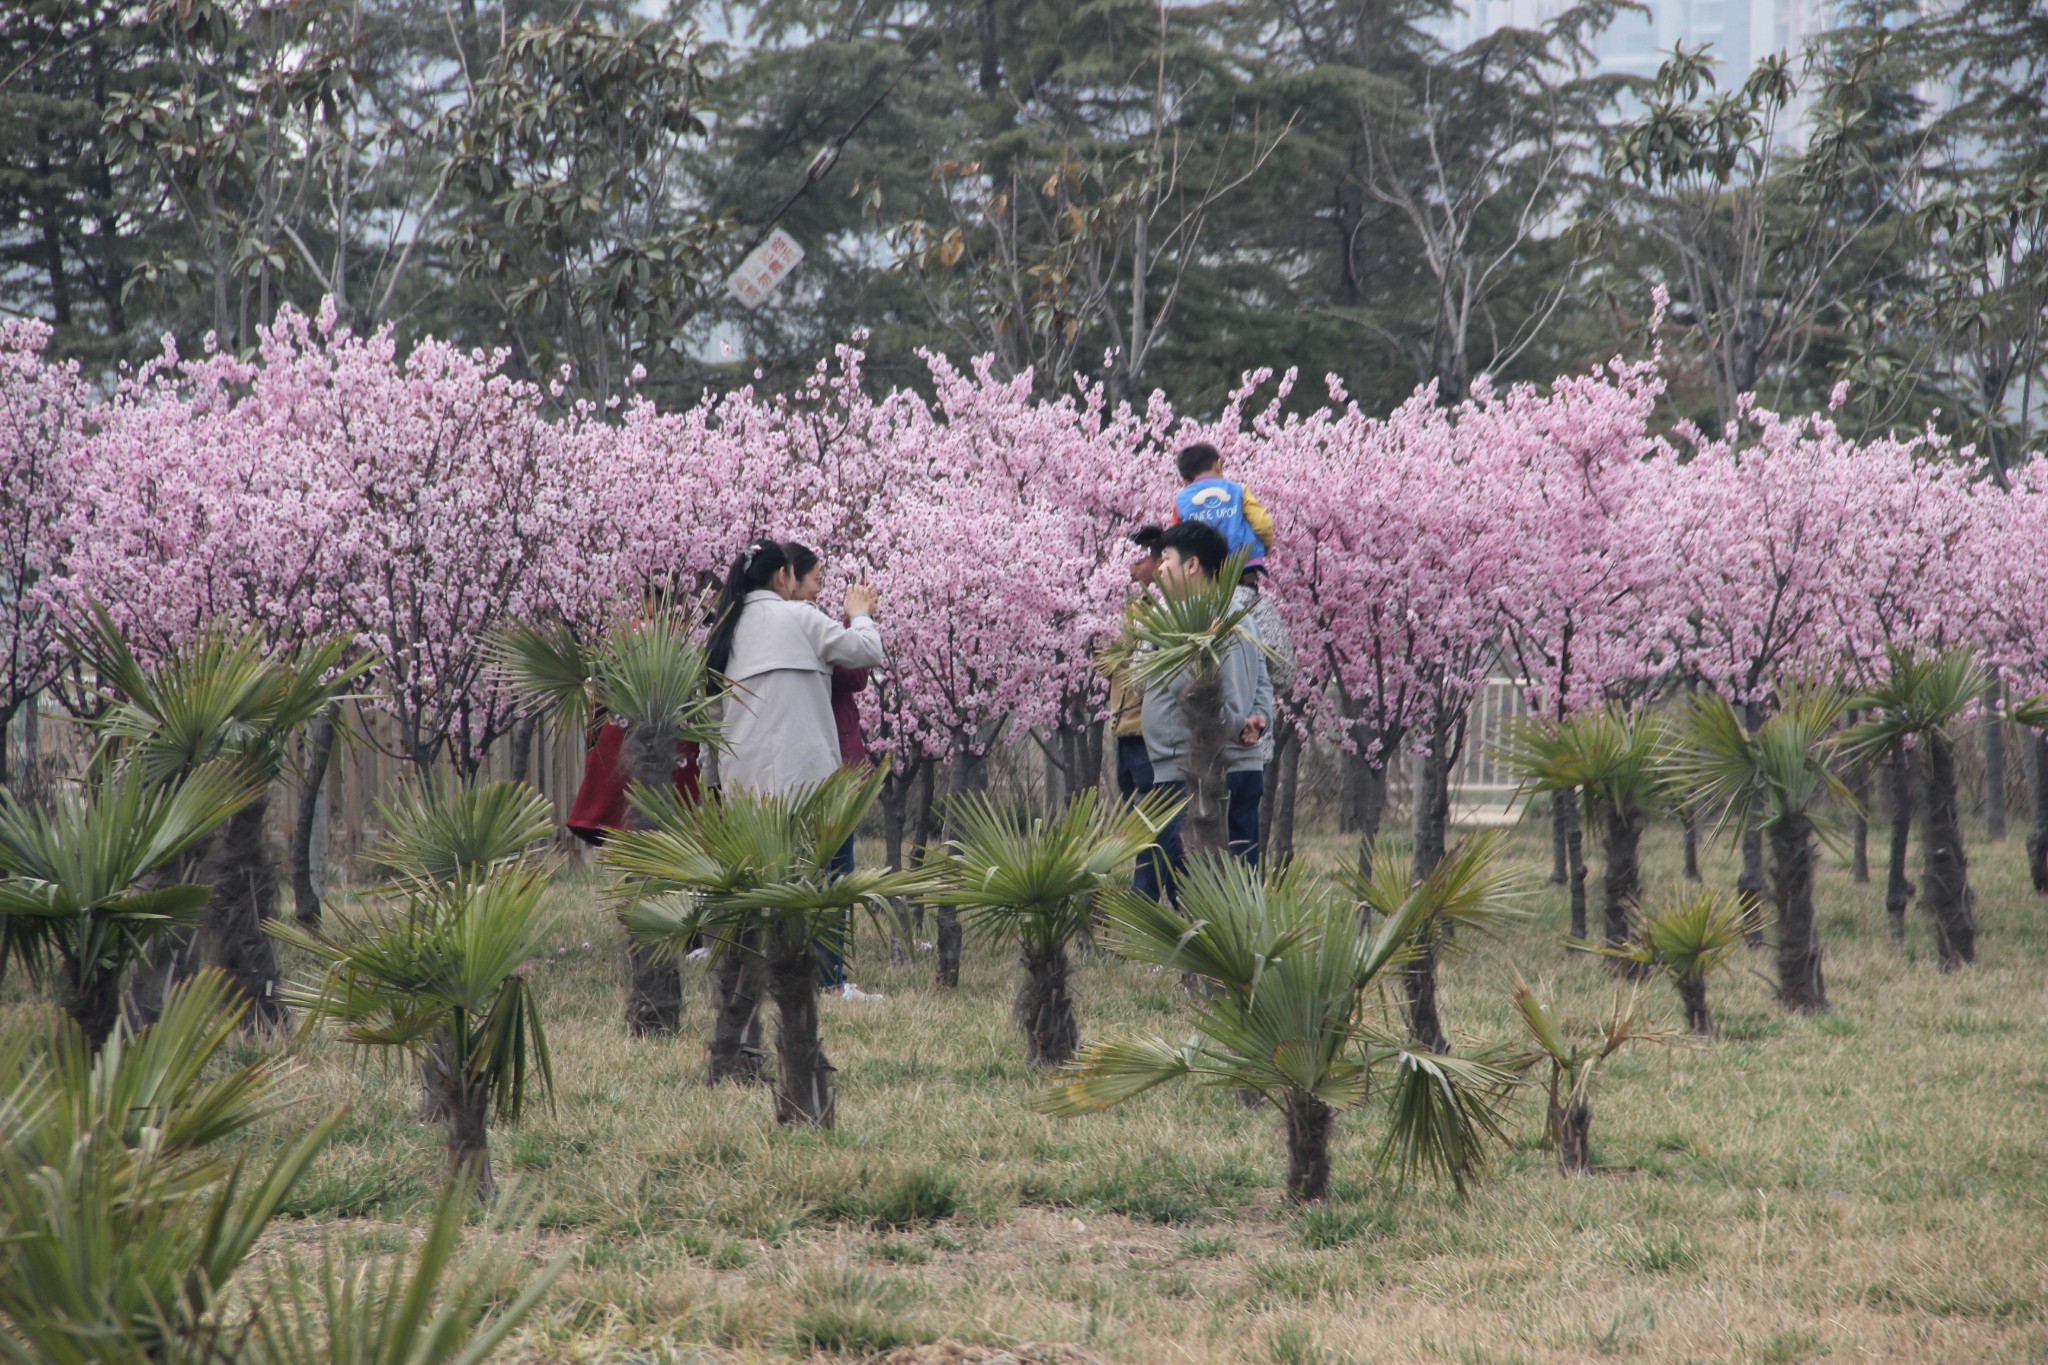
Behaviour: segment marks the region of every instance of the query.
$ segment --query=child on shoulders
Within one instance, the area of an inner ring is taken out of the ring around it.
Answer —
[[[1184,484],[1175,497],[1174,523],[1202,521],[1223,534],[1230,553],[1247,550],[1244,585],[1256,590],[1275,536],[1272,516],[1244,484],[1223,477],[1223,457],[1213,445],[1201,441],[1182,448],[1177,455],[1177,467]]]

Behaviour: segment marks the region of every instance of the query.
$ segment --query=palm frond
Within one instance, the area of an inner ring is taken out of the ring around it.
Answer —
[[[1974,649],[1964,645],[1929,655],[1905,645],[1887,645],[1887,670],[1882,682],[1849,700],[1848,708],[1869,714],[1869,718],[1849,728],[1841,740],[1844,759],[1855,765],[1880,759],[1897,741],[1931,733],[1947,736],[1956,720],[1975,706],[1995,681],[1995,675],[1980,663]]]
[[[594,663],[567,625],[555,622],[542,626],[524,625],[509,627],[492,635],[485,643],[484,655],[513,691],[558,720],[574,733],[588,727],[595,702]]]
[[[1504,1097],[1519,1081],[1513,1072],[1480,1060],[1403,1049],[1393,1057],[1394,1077],[1390,1085],[1390,1129],[1378,1155],[1381,1166],[1396,1168],[1405,1182],[1421,1172],[1449,1178],[1461,1193],[1467,1179],[1483,1165],[1486,1140],[1507,1141],[1501,1126]]]
[[[516,859],[555,830],[554,806],[528,783],[509,781],[447,783],[425,778],[405,784],[391,801],[376,804],[386,834],[370,852],[370,861],[408,879],[450,884]]]
[[[1077,1058],[1062,1070],[1062,1079],[1040,1093],[1033,1101],[1035,1111],[1057,1117],[1070,1117],[1104,1110],[1191,1071],[1192,1046],[1175,1047],[1162,1041],[1146,1039],[1112,1039],[1084,1047]]]

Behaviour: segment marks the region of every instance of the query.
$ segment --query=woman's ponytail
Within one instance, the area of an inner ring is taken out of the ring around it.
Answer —
[[[757,538],[749,543],[735,560],[713,607],[711,628],[707,641],[708,663],[714,675],[712,685],[714,693],[723,690],[722,677],[730,664],[734,635],[749,592],[769,587],[778,571],[790,567],[789,557],[781,542],[765,538]]]

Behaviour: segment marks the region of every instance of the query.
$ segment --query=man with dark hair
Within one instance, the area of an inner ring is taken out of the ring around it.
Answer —
[[[1109,724],[1115,755],[1118,792],[1127,800],[1152,786],[1153,778],[1143,735],[1142,698],[1132,684],[1127,668],[1110,669]],[[1141,553],[1129,563],[1130,578],[1141,592],[1154,584],[1164,532],[1158,525],[1146,525],[1130,535],[1129,540]]]
[[[1273,717],[1273,688],[1255,626],[1246,621],[1251,637],[1236,639],[1224,655],[1219,675],[1224,728],[1232,738],[1225,746],[1227,835],[1230,853],[1255,863],[1257,859],[1259,809],[1270,750],[1266,735]],[[1144,697],[1143,732],[1155,786],[1182,787],[1189,744],[1188,721],[1181,708],[1191,678],[1184,673]],[[1223,534],[1204,522],[1183,522],[1167,529],[1161,540],[1157,575],[1163,584],[1201,584],[1216,578],[1230,556]],[[1178,818],[1160,835],[1159,858],[1141,859],[1135,888],[1142,894],[1173,893],[1172,873],[1183,861]],[[1251,605],[1252,594],[1240,585],[1233,600],[1239,607]]]
[[[1265,558],[1273,543],[1275,528],[1270,514],[1244,484],[1222,477],[1222,455],[1213,445],[1204,442],[1187,445],[1177,455],[1177,467],[1184,486],[1175,497],[1175,523],[1205,523],[1215,528],[1224,538],[1227,554],[1243,550],[1247,553],[1246,584],[1256,592],[1257,574],[1265,568]]]

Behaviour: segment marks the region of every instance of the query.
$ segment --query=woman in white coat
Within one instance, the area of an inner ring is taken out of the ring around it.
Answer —
[[[823,782],[842,765],[841,742],[831,700],[833,668],[868,669],[884,662],[883,644],[872,617],[879,597],[872,585],[857,582],[846,591],[844,625],[798,596],[800,579],[783,543],[761,538],[750,543],[735,562],[718,603],[708,647],[709,662],[724,690],[724,738],[720,752],[719,785],[766,795],[789,795]],[[851,924],[840,925],[840,944],[825,946],[820,981],[829,994],[850,1000],[868,997],[844,977],[844,937]],[[851,867],[850,846],[834,864]]]
[[[873,619],[879,593],[870,585],[856,582],[845,593],[845,626],[808,602],[795,600],[798,580],[782,542],[763,539],[751,542],[736,560],[718,603],[708,644],[710,667],[724,680],[726,732],[720,755],[720,785],[768,795],[787,795],[821,783],[841,766],[840,744],[831,704],[832,667],[873,668],[884,662],[883,644]]]

